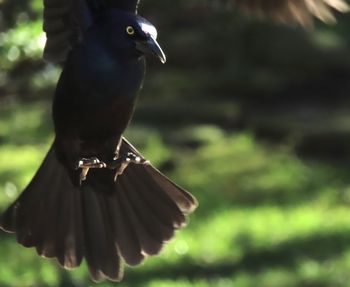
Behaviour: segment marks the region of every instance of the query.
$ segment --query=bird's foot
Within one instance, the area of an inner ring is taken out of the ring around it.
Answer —
[[[130,163],[139,164],[146,164],[149,162],[139,156],[138,156],[133,153],[130,152],[125,155],[119,156],[114,158],[113,161],[108,164],[107,167],[111,169],[115,169],[116,171],[114,180],[116,181],[119,175],[123,174],[124,170],[127,168]]]
[[[81,169],[80,178],[80,183],[81,183],[85,180],[90,168],[106,168],[106,164],[105,163],[100,161],[99,159],[95,157],[90,157],[92,158],[83,158],[79,160],[77,167],[77,169]]]
[[[90,158],[83,158],[79,160],[78,164],[78,168],[105,168],[106,166],[106,164],[105,163],[100,161],[97,157],[92,157]]]

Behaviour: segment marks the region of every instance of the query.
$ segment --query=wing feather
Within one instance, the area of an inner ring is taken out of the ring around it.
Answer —
[[[298,23],[307,28],[312,26],[312,17],[315,17],[326,23],[334,23],[336,20],[333,12],[336,11],[344,13],[350,11],[350,6],[343,0],[249,0],[251,1],[243,0],[229,0],[229,2],[238,8],[259,15],[264,15],[285,23]]]
[[[66,59],[67,55],[74,45],[80,41],[84,36],[84,32],[90,27],[101,12],[107,9],[114,8],[123,10],[136,12],[139,0],[55,0],[44,0],[43,29],[46,33],[47,39],[43,56],[46,61],[54,63],[63,63]]]

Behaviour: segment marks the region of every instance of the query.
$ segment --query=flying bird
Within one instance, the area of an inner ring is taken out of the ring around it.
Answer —
[[[44,0],[44,30],[48,36],[43,57],[48,61],[62,65],[63,69],[56,89],[53,104],[53,119],[55,131],[55,139],[42,164],[30,183],[18,198],[3,214],[0,221],[0,228],[16,235],[18,242],[27,247],[35,247],[39,255],[50,258],[56,258],[63,267],[68,269],[78,267],[85,258],[93,280],[98,281],[105,279],[120,281],[123,275],[123,264],[138,265],[148,256],[159,254],[164,244],[174,236],[174,231],[186,225],[186,217],[199,205],[193,196],[171,181],[153,166],[124,138],[123,134],[133,115],[136,99],[142,86],[145,72],[145,55],[166,63],[166,56],[157,41],[157,30],[152,24],[137,13],[138,0]],[[271,16],[285,22],[298,22],[306,27],[311,24],[311,14],[327,22],[334,20],[330,9],[346,12],[349,7],[341,0],[227,0],[241,9]]]
[[[19,243],[27,247],[35,247],[38,254],[45,257],[54,258],[65,268],[73,268],[80,265],[84,257],[93,280],[98,281],[105,279],[120,281],[123,274],[123,262],[133,266],[141,263],[145,257],[159,253],[164,243],[172,238],[175,231],[186,224],[186,216],[196,208],[197,202],[193,196],[172,182],[149,163],[122,135],[132,116],[136,98],[141,88],[145,72],[145,54],[165,62],[167,58],[157,42],[157,30],[150,22],[136,14],[138,1],[45,0],[44,23],[47,39],[44,55],[46,59],[63,65],[63,70],[56,88],[53,104],[53,118],[55,130],[55,140],[37,173],[24,191],[2,216],[0,226],[6,231],[15,233]]]

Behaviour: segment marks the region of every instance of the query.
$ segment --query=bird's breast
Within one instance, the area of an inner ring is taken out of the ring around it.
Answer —
[[[110,57],[108,55],[102,54],[93,59],[83,60],[83,63],[78,66],[81,79],[78,81],[85,84],[81,88],[81,94],[85,95],[87,101],[96,102],[97,105],[99,102],[110,101],[122,99],[134,100],[141,88],[145,71],[143,59],[134,59],[127,61],[120,61],[119,59]]]
[[[67,62],[59,83],[54,102],[54,119],[56,130],[64,131],[69,129],[69,133],[80,134],[78,135],[89,136],[107,137],[113,134],[121,134],[127,126],[133,114],[135,100],[142,85],[145,69],[144,59],[134,59],[121,61],[103,53],[99,54],[94,57],[85,55],[81,51],[76,55],[71,55],[71,59]]]

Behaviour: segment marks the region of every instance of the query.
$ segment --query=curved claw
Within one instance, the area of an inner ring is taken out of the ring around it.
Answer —
[[[115,176],[114,180],[116,181],[119,175],[123,174],[124,170],[127,168],[130,163],[139,164],[145,164],[149,162],[139,156],[138,156],[133,153],[130,152],[120,157],[118,157],[114,158],[112,162],[110,162],[107,166],[107,168],[114,169],[116,170]]]
[[[81,168],[80,179],[80,185],[85,179],[86,181],[86,178],[90,168],[105,168],[107,167],[106,163],[102,162],[96,157],[92,157],[90,158],[84,158],[80,159],[77,165],[77,169]]]
[[[106,164],[105,163],[100,161],[97,157],[94,157],[90,158],[83,158],[79,160],[77,168],[105,168],[106,166]]]

